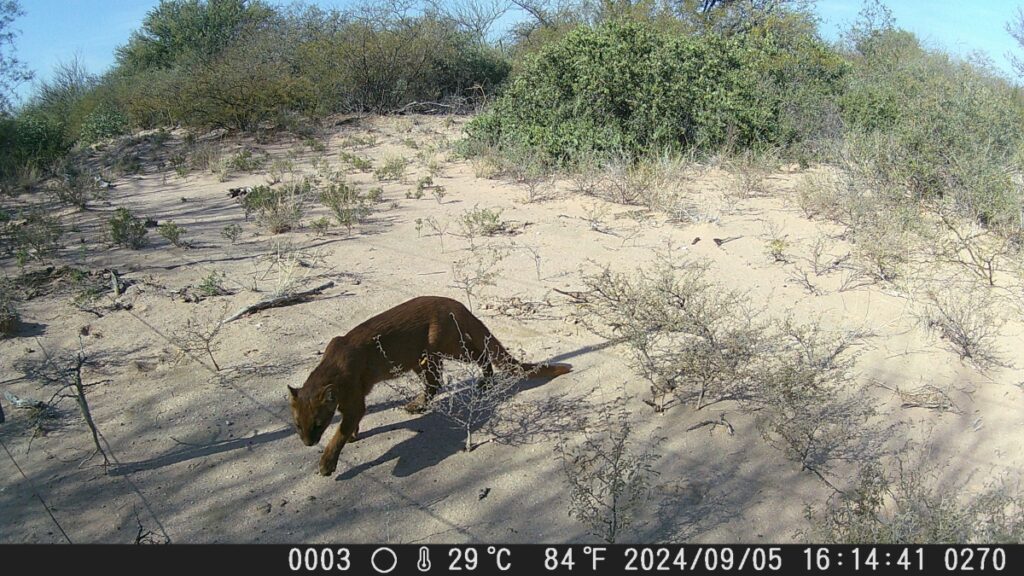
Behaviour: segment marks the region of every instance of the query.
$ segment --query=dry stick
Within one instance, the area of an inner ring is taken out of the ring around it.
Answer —
[[[230,322],[253,313],[267,309],[286,306],[307,301],[313,296],[335,285],[334,281],[330,281],[326,283],[310,290],[276,297],[253,304],[241,310],[224,320],[224,323]]]
[[[712,426],[713,429],[718,427],[716,426],[726,426],[730,435],[734,435],[735,431],[733,426],[726,420],[724,412],[718,420],[706,420],[691,426],[686,431],[692,431],[705,426]]]
[[[80,349],[77,355],[75,368],[73,385],[76,391],[76,400],[85,421],[90,429],[96,449],[91,455],[82,462],[82,465],[98,453],[102,455],[104,462],[103,464],[105,468],[110,465],[110,461],[99,440],[99,436],[97,427],[92,417],[91,412],[86,397],[81,375],[82,366],[85,364],[86,358],[83,352],[83,347],[80,336]]]
[[[36,488],[33,482],[27,477],[18,463],[4,442],[0,438],[0,444],[14,465],[21,475],[29,485],[34,494],[41,503],[49,516],[53,522],[69,544],[73,543],[53,514],[51,510]]]

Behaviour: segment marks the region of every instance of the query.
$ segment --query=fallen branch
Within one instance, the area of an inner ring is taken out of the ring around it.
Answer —
[[[230,322],[259,311],[273,308],[286,306],[308,301],[314,296],[335,285],[334,281],[330,281],[322,285],[307,291],[283,295],[258,302],[239,311],[224,320],[224,323]]]
[[[724,413],[720,415],[720,420],[706,420],[691,426],[686,431],[692,431],[707,426],[712,426],[712,431],[719,426],[724,426],[728,429],[729,435],[734,435],[735,431],[733,426],[726,419]]]

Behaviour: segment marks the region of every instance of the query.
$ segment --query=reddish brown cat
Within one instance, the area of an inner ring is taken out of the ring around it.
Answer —
[[[331,422],[335,409],[342,414],[341,423],[322,454],[318,470],[323,475],[330,475],[335,471],[340,452],[347,441],[356,439],[360,421],[366,411],[365,399],[375,384],[411,369],[425,379],[425,392],[405,407],[410,412],[422,411],[440,386],[439,373],[442,358],[447,357],[479,363],[487,376],[495,368],[516,367],[525,371],[529,377],[552,378],[571,371],[569,364],[538,365],[520,362],[512,357],[481,321],[459,302],[445,297],[426,296],[415,298],[368,319],[343,336],[332,338],[320,362],[300,389],[289,387],[291,407],[298,433],[305,446],[315,446]]]

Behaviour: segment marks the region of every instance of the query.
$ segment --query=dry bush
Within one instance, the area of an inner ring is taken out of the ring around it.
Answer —
[[[744,407],[755,412],[757,427],[768,444],[776,448],[827,483],[825,475],[836,463],[860,461],[877,453],[886,437],[886,431],[872,427],[868,422],[876,412],[874,403],[863,387],[855,385],[853,349],[866,334],[857,332],[842,334],[829,333],[816,324],[798,325],[788,320],[773,326],[767,339],[771,342],[770,348],[757,359],[758,366]]]
[[[105,195],[106,188],[99,185],[100,180],[97,174],[83,165],[81,159],[69,156],[57,162],[51,169],[56,178],[51,184],[50,191],[58,202],[81,209],[84,209],[89,201],[102,199]]]
[[[323,263],[323,252],[319,250],[309,251],[296,246],[287,240],[272,242],[270,253],[253,260],[250,289],[255,292],[268,291],[274,297],[290,295],[315,273],[313,272]],[[268,281],[270,286],[264,286]]]
[[[883,282],[893,282],[904,276],[917,242],[916,229],[920,222],[920,215],[905,206],[888,206],[884,208],[879,206],[870,218],[865,217],[858,227],[850,229],[850,238],[854,245],[854,255],[853,264],[874,279]]]
[[[613,405],[604,407],[595,420],[595,424],[579,430],[583,439],[573,444],[563,435],[556,448],[570,492],[569,514],[585,526],[590,534],[609,544],[616,544],[633,527],[640,512],[650,496],[651,480],[657,473],[652,466],[660,456],[651,452],[655,441],[636,447],[628,412],[621,398]]]
[[[733,188],[738,196],[745,198],[751,198],[767,194],[766,179],[778,168],[779,160],[777,154],[772,151],[759,152],[746,148],[744,151],[727,160],[724,167],[730,174],[733,181]]]
[[[188,156],[189,164],[192,170],[205,171],[215,171],[218,166],[221,159],[221,154],[220,147],[215,143],[200,143],[191,147],[188,152]]]
[[[655,183],[656,173],[646,164],[636,162],[633,158],[619,154],[608,159],[602,164],[602,178],[596,191],[598,196],[604,199],[618,204],[635,205],[643,204],[646,199],[650,197]]]
[[[0,220],[0,249],[5,254],[13,254],[20,266],[31,260],[45,262],[55,257],[62,246],[61,240],[64,230],[60,218],[40,208],[29,208],[13,215],[0,212],[4,218]]]
[[[495,285],[495,280],[499,274],[497,266],[507,255],[507,249],[500,247],[490,245],[486,246],[476,246],[470,249],[470,254],[455,261],[452,266],[453,285],[465,293],[468,306],[472,311],[474,296],[478,296],[482,287]]]
[[[812,527],[802,535],[808,542],[847,544],[988,544],[1017,543],[1024,540],[1024,497],[1004,481],[997,479],[989,482],[981,494],[968,499],[963,486],[941,486],[933,463],[928,463],[925,471],[910,468],[898,458],[892,470],[886,470],[880,462],[875,461],[862,465],[855,485],[841,493],[835,493],[821,511],[809,506],[806,515]]]
[[[227,314],[226,304],[220,311],[219,315],[198,314],[194,317],[187,319],[186,324],[172,335],[171,340],[180,350],[180,358],[186,356],[198,361],[197,355],[206,355],[218,373],[221,369],[213,353],[221,347],[218,339]]]
[[[469,452],[481,444],[474,442],[474,434],[502,420],[500,413],[507,408],[510,400],[517,390],[519,383],[528,378],[526,372],[519,365],[492,366],[486,343],[469,344],[461,337],[462,359],[440,354],[425,356],[421,361],[421,378],[400,377],[385,381],[387,385],[404,397],[416,397],[407,407],[418,412],[423,411],[440,414],[456,428],[464,433],[464,451]],[[381,348],[378,341],[378,350],[387,358],[389,352]],[[478,348],[485,350],[480,354],[470,351]],[[425,385],[427,392],[420,392]],[[401,371],[396,367],[396,375]]]
[[[1008,365],[1002,358],[997,343],[1002,327],[1007,322],[1007,315],[1001,311],[991,291],[983,287],[972,286],[962,289],[952,286],[929,290],[925,294],[925,303],[921,318],[928,326],[936,331],[962,359],[967,359],[983,370],[991,367]]]
[[[49,401],[37,403],[40,418],[47,418],[47,413],[54,414],[60,402],[66,399],[74,400],[84,421],[89,429],[94,446],[94,450],[80,465],[84,464],[98,454],[102,456],[104,468],[110,464],[108,457],[101,444],[99,431],[92,414],[86,391],[97,383],[86,383],[83,373],[85,368],[98,364],[86,354],[80,337],[78,350],[74,353],[68,352],[50,353],[38,342],[43,355],[43,360],[30,362],[23,367],[26,376],[55,389]]]
[[[999,233],[972,220],[968,220],[941,210],[938,215],[939,221],[929,244],[932,256],[937,262],[951,264],[963,268],[989,285],[995,287],[997,274],[1005,270],[1014,257],[1019,255],[1019,249],[1012,236]]]
[[[722,287],[707,278],[707,263],[691,262],[674,263],[666,256],[652,271],[641,270],[633,277],[613,273],[606,268],[584,278],[589,290],[586,301],[580,305],[579,318],[588,329],[609,339],[621,339],[630,350],[630,364],[650,383],[651,397],[647,402],[659,412],[671,405],[671,398],[684,402],[693,399],[697,409],[702,408],[710,397],[712,403],[728,399],[737,399],[746,396],[754,360],[764,347],[764,328],[742,294]]]

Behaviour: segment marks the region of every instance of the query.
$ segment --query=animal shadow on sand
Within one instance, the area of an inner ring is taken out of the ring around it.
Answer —
[[[495,409],[483,411],[474,416],[475,423],[471,428],[474,438],[474,450],[483,443],[475,439],[479,433],[486,432],[487,442],[515,445],[539,441],[582,426],[579,407],[581,399],[558,394],[535,402],[516,402],[517,398],[524,392],[550,382],[549,378],[532,378],[522,381],[508,402]],[[404,422],[380,427],[360,433],[360,439],[400,430],[411,430],[414,435],[395,444],[384,454],[373,460],[356,464],[334,476],[336,481],[350,480],[365,471],[395,460],[393,476],[406,477],[436,465],[465,448],[465,429],[447,416],[436,412],[429,412]],[[376,411],[401,405],[402,401],[390,401]],[[462,389],[476,384],[466,381],[455,388]]]

